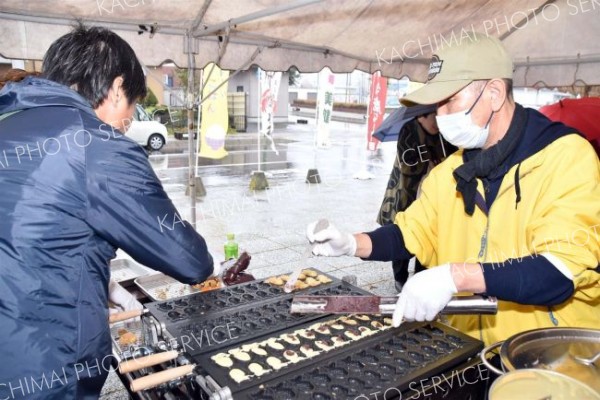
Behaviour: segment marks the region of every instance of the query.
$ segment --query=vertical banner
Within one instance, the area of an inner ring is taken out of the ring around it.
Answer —
[[[199,145],[200,145],[199,154],[200,157],[215,159],[220,159],[228,155],[225,149],[225,140],[228,128],[228,117],[227,84],[222,85],[214,94],[207,98],[206,96],[214,90],[229,77],[229,71],[222,70],[217,66],[212,63],[205,67],[203,75],[207,81],[202,94],[202,110]]]
[[[272,135],[274,131],[274,121],[280,84],[282,76],[282,72],[269,72],[259,69],[260,106],[260,133],[268,138],[270,142],[272,151],[273,151],[278,155]]]
[[[381,125],[385,113],[385,109],[387,94],[387,79],[382,77],[381,76],[381,72],[375,72],[372,77],[368,110],[367,139],[367,149],[372,151],[377,150],[379,140],[372,136],[377,128]]]
[[[327,148],[331,146],[329,137],[330,123],[333,109],[334,91],[335,76],[329,68],[325,67],[319,74],[318,81],[317,108],[316,115],[317,127],[315,139],[315,145],[320,148]]]

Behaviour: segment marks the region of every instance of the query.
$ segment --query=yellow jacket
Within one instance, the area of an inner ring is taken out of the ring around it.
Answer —
[[[596,271],[600,258],[600,164],[596,154],[588,142],[578,135],[568,135],[560,138],[522,162],[519,171],[522,199],[515,208],[514,178],[516,166],[512,167],[504,177],[497,196],[489,211],[489,217],[476,207],[474,215],[469,216],[465,213],[462,197],[456,190],[456,182],[451,172],[463,163],[461,149],[432,170],[423,183],[421,196],[404,212],[397,214],[395,221],[402,233],[406,248],[426,266],[435,266],[450,262],[495,262],[502,268],[502,262],[531,255],[550,253],[564,263],[572,273],[575,291],[572,297],[560,305],[552,307],[524,305],[500,300],[498,314],[494,316],[453,316],[449,322],[458,329],[489,344],[526,330],[554,326],[600,328],[600,274]],[[483,183],[478,180],[478,191],[483,194]],[[481,245],[487,241],[484,251],[480,253]]]

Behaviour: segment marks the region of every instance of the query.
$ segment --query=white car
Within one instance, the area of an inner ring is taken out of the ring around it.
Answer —
[[[131,138],[141,145],[152,151],[158,151],[166,144],[168,135],[166,127],[157,121],[152,120],[141,106],[142,105],[136,104],[136,107],[131,125],[127,132],[127,137]]]

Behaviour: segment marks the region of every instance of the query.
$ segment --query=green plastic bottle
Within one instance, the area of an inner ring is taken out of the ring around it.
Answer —
[[[238,245],[236,241],[235,243],[235,235],[231,233],[227,234],[227,240],[225,243],[224,247],[225,261],[232,259],[237,259],[238,257]]]

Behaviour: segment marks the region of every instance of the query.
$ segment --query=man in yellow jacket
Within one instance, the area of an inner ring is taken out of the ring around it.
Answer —
[[[484,293],[499,298],[499,310],[496,316],[455,316],[449,320],[453,326],[489,344],[526,330],[553,326],[600,328],[600,165],[592,146],[574,129],[550,121],[535,110],[523,108],[512,99],[512,62],[499,40],[484,35],[474,34],[455,45],[443,49],[433,56],[426,85],[403,99],[407,102],[438,105],[437,123],[444,138],[460,149],[432,170],[423,183],[420,197],[405,211],[396,216],[395,223],[368,233],[342,233],[332,225],[316,234],[308,233],[314,254],[328,256],[352,255],[371,260],[386,261],[416,256],[428,269],[410,278],[399,296],[393,322],[397,327],[403,320],[433,320],[456,292]]]

